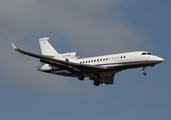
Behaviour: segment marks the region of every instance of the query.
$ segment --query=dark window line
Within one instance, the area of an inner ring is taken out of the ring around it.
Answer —
[[[126,56],[117,56],[119,57],[114,57],[110,58],[109,56],[109,58],[97,59],[84,61],[80,61],[80,64],[84,63],[82,64],[86,63],[90,63],[102,61],[107,61],[115,58],[115,59],[119,58],[117,59],[121,58],[120,59],[126,58]],[[142,54],[143,56],[143,53]],[[146,54],[146,53],[145,52],[145,54]]]

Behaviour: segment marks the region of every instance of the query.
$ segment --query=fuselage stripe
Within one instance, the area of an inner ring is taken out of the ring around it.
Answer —
[[[158,62],[156,61],[136,61],[132,62],[124,62],[116,63],[112,63],[100,64],[95,64],[95,66],[103,65],[107,65],[118,64],[126,64],[133,63],[137,63],[150,62]]]

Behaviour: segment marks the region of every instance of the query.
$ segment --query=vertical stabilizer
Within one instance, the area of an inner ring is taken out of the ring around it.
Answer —
[[[47,40],[50,38],[42,38],[40,39],[39,40],[40,46],[42,54],[42,55],[50,57],[54,57],[60,54],[51,46],[51,45]]]

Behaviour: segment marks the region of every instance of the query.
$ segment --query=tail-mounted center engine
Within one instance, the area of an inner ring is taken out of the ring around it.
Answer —
[[[73,52],[69,53],[61,54],[63,57],[64,58],[74,59],[78,59],[79,57],[79,53],[77,52]]]

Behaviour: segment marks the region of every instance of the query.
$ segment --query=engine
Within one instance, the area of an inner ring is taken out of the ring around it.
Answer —
[[[79,57],[79,53],[77,52],[73,52],[69,53],[61,54],[63,57],[64,58],[74,59],[78,59]]]

